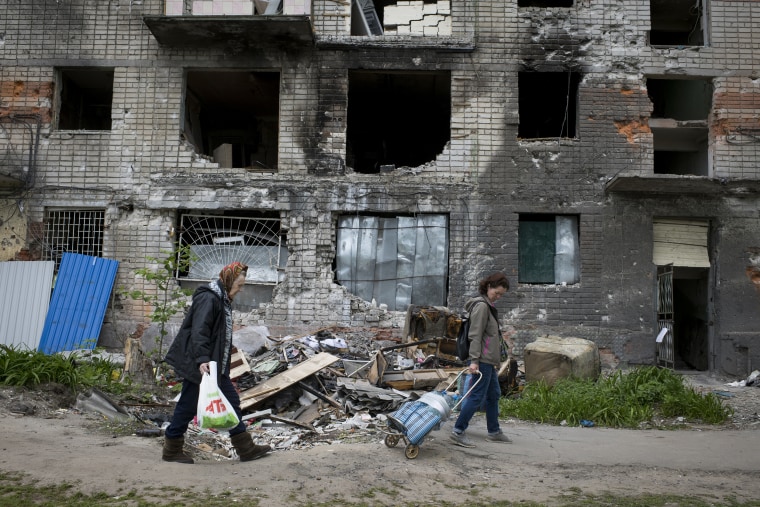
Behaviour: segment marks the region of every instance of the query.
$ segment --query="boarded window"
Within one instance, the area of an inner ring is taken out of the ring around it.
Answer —
[[[338,219],[337,242],[336,275],[337,281],[352,293],[367,301],[375,300],[379,304],[386,304],[389,310],[404,310],[411,304],[427,306],[445,305],[447,296],[448,256],[448,218],[444,215],[421,215],[417,216],[382,217],[376,216],[343,216]]]
[[[519,283],[538,284],[544,283],[548,284],[577,283],[580,279],[580,261],[578,223],[578,217],[572,216],[531,214],[522,214],[519,219],[519,235],[518,254],[519,274],[518,279]]]
[[[655,218],[653,222],[653,264],[662,266],[670,264],[681,267],[710,267],[708,244],[709,222],[705,220],[693,219],[665,218]]]

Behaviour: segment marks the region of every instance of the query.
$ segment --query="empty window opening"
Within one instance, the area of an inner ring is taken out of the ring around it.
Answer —
[[[113,87],[114,71],[110,69],[59,69],[58,73],[59,81],[59,101],[58,130],[111,130],[111,114],[113,95]]]
[[[709,175],[709,142],[708,118],[711,108],[713,88],[711,80],[699,79],[665,79],[647,78],[648,95],[654,107],[649,123],[653,135],[654,159],[653,173],[658,174],[698,175],[705,176]]]
[[[285,267],[288,256],[286,235],[280,226],[280,218],[273,215],[262,213],[255,216],[184,214],[180,217],[178,241],[180,246],[188,246],[191,253],[191,262],[187,272],[176,273],[182,280],[182,286],[193,287],[217,278],[222,268],[231,262],[238,261],[248,265],[248,269],[245,288],[235,301],[238,308],[258,308],[261,303],[271,301],[273,288],[283,280]]]
[[[580,81],[580,74],[572,72],[530,72],[524,71],[519,73],[518,79],[519,95],[519,116],[518,137],[524,139],[547,138],[576,138],[578,88]]]
[[[573,7],[573,0],[518,0],[518,7]]]
[[[529,284],[571,284],[580,282],[580,255],[578,217],[569,215],[527,214],[521,214],[519,218],[518,255],[519,282]]]
[[[707,44],[707,0],[650,0],[651,30],[649,34],[649,44],[663,46],[702,46]]]
[[[713,88],[711,80],[705,79],[669,79],[647,78],[646,83],[649,97],[653,105],[652,118],[669,118],[680,121],[697,120],[706,120],[711,110]]]
[[[442,215],[391,216],[339,216],[336,237],[338,244],[335,266],[336,280],[353,294],[365,300],[387,305],[389,310],[404,311],[410,304],[421,305],[445,305],[447,298],[448,272],[448,216]]]
[[[375,173],[403,166],[414,167],[432,161],[443,149],[450,139],[450,72],[402,73],[389,73],[350,71],[349,76],[347,123],[347,164],[359,173]]]
[[[101,257],[103,253],[103,242],[105,210],[46,210],[44,221],[44,236],[42,252],[43,260],[55,260],[55,271],[57,272],[64,253],[74,253],[91,256]]]
[[[184,119],[184,135],[194,145],[197,153],[209,156],[222,167],[231,167],[265,171],[276,169],[278,157],[279,107],[279,72],[193,70],[187,72],[186,81]]]

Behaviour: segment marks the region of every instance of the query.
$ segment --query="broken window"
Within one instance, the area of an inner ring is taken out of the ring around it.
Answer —
[[[58,130],[111,130],[111,114],[113,94],[113,85],[114,71],[110,69],[58,69],[58,76],[59,89],[58,94],[59,105],[58,116]]]
[[[578,91],[581,75],[574,72],[535,72],[521,71],[518,77],[519,99],[519,116],[518,137],[525,139],[548,138],[572,138],[576,137]]]
[[[519,240],[518,244],[519,282],[530,284],[571,284],[580,282],[580,255],[578,217],[570,215],[521,214],[519,218]]]
[[[708,140],[709,136],[708,117],[711,109],[713,88],[710,79],[667,79],[647,78],[647,88],[649,97],[652,102],[653,109],[649,124],[653,136],[654,154],[654,165],[653,170],[654,174],[709,175]]]
[[[354,216],[339,216],[337,231],[336,277],[338,282],[355,295],[367,301],[375,300],[379,304],[386,304],[391,311],[403,311],[411,304],[426,306],[445,305],[447,297],[448,255],[448,217],[443,215],[391,216]]]
[[[518,0],[518,7],[573,7],[573,0]]]
[[[184,133],[187,140],[193,144],[198,153],[209,156],[223,168],[230,167],[264,171],[276,170],[278,157],[279,99],[279,73],[238,70],[193,70],[186,73],[184,121]]]
[[[187,279],[206,280],[216,278],[223,267],[232,262],[238,261],[248,265],[247,282],[278,284],[282,279],[282,270],[287,259],[287,252],[284,234],[280,231],[280,218],[259,218],[228,216],[184,214],[181,218],[179,241],[180,246],[188,245],[195,259],[190,263],[189,271],[183,275]]]
[[[649,34],[649,44],[664,46],[703,46],[707,44],[708,23],[707,18],[707,0],[650,0],[651,30]]]
[[[428,36],[451,36],[451,2],[447,0],[431,0],[401,1],[397,2],[393,0],[352,0],[351,21],[351,35],[362,36],[397,35]]]
[[[450,95],[451,81],[449,72],[383,72],[349,71],[349,82],[347,118],[347,165],[359,173],[375,173],[392,170],[402,166],[415,167],[431,161],[441,152],[450,139]]]
[[[101,257],[103,253],[103,242],[105,211],[101,209],[85,210],[58,210],[48,209],[45,213],[44,223],[43,260],[55,260],[55,270],[57,271],[64,253],[76,253],[90,256]]]
[[[239,261],[248,266],[245,288],[236,299],[237,308],[257,308],[260,303],[270,301],[274,287],[283,280],[285,267],[288,256],[286,234],[281,230],[279,217],[262,214],[251,216],[184,214],[180,218],[178,243],[180,247],[189,246],[192,256],[188,271],[176,274],[183,282],[183,286],[196,286],[217,278],[222,268],[232,262]]]

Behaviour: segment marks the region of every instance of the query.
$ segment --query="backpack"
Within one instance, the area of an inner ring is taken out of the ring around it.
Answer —
[[[469,357],[470,341],[468,335],[469,335],[470,323],[469,315],[467,314],[461,318],[461,322],[456,341],[456,356],[462,361],[467,361]],[[495,313],[495,309],[489,306],[489,309],[496,319],[498,324],[498,318]]]
[[[462,317],[460,326],[456,341],[456,356],[462,361],[467,361],[469,354],[469,350],[470,342],[468,337],[470,325],[470,321],[468,316]]]

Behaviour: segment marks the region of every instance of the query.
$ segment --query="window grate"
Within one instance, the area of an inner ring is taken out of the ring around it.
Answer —
[[[287,250],[284,237],[281,232],[279,219],[263,218],[256,218],[186,214],[182,216],[179,238],[179,247],[188,246],[193,256],[188,273],[178,273],[178,277],[193,280],[207,280],[217,278],[222,268],[231,262],[238,261],[248,265],[247,282],[274,284],[282,281],[284,267],[287,260]]]
[[[45,228],[43,250],[43,260],[54,260],[56,273],[64,253],[75,253],[97,257],[101,257],[103,253],[103,242],[105,210],[47,210],[45,218]]]

